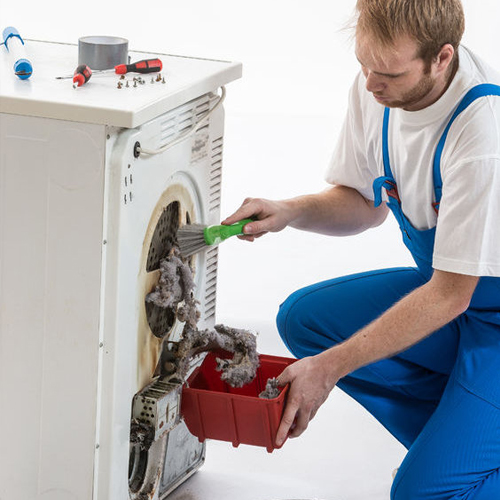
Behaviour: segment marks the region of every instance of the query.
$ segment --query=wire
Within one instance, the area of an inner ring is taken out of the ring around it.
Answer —
[[[164,152],[172,147],[185,140],[194,134],[212,114],[213,112],[221,106],[225,98],[226,94],[226,90],[224,86],[221,86],[221,94],[217,102],[214,107],[204,114],[199,120],[183,133],[180,137],[156,150],[148,149],[138,145],[137,150],[139,154],[154,155],[160,154]]]

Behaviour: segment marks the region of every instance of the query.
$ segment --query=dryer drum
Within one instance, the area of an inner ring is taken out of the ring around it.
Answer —
[[[163,211],[157,224],[153,234],[148,254],[146,272],[152,272],[158,270],[160,266],[160,262],[162,258],[166,257],[176,244],[176,235],[180,222],[180,205],[179,201],[173,201]],[[159,338],[163,338],[172,328],[176,320],[174,310],[162,308],[151,302],[146,301],[146,312],[148,323],[153,334]]]

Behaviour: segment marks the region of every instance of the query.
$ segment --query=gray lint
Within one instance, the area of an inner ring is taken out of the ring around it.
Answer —
[[[146,301],[154,303],[158,307],[166,309],[172,309],[178,320],[186,323],[195,328],[200,316],[200,314],[196,306],[197,302],[193,292],[195,286],[191,269],[187,263],[182,261],[179,253],[177,249],[173,249],[169,256],[160,261],[160,277],[159,282],[154,291],[150,293],[146,296]]]
[[[265,390],[263,391],[259,394],[259,398],[268,399],[272,399],[277,398],[280,394],[281,390],[279,388],[278,383],[278,379],[276,378],[271,378],[267,381]]]
[[[130,443],[134,444],[138,444],[142,450],[148,450],[151,446],[154,440],[155,434],[155,429],[150,425],[137,419],[133,419],[131,423]]]
[[[255,378],[259,362],[256,346],[256,336],[245,330],[232,328],[221,325],[216,325],[214,330],[207,330],[200,331],[196,329],[184,328],[183,336],[176,352],[179,364],[177,373],[184,379],[189,368],[189,360],[194,356],[203,352],[225,351],[234,354],[231,359],[225,359],[217,358],[217,370],[222,372],[221,379],[233,387],[241,387],[249,383]]]
[[[233,354],[232,359],[225,359],[217,358],[217,369],[222,372],[221,379],[234,387],[241,387],[249,383],[255,378],[259,362],[256,346],[256,336],[247,330],[232,328],[222,325],[216,325],[214,330],[198,330],[197,323],[200,317],[193,291],[195,287],[191,269],[188,264],[181,259],[178,249],[173,249],[170,255],[160,261],[160,277],[159,282],[154,291],[147,295],[146,301],[152,302],[159,307],[172,310],[178,320],[185,323],[181,339],[176,345],[171,355],[167,356],[162,354],[163,372],[176,373],[177,377],[184,381],[190,366],[190,359],[200,353],[218,351],[222,350]]]

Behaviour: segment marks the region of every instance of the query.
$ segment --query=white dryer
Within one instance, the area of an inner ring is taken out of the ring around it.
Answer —
[[[145,297],[159,281],[159,261],[171,250],[177,228],[186,222],[219,223],[224,121],[220,87],[242,75],[239,63],[156,54],[130,53],[132,61],[158,56],[163,62],[164,83],[144,77],[146,84],[133,85],[117,87],[117,75],[95,76],[81,88],[73,89],[70,80],[55,80],[56,76],[71,72],[77,64],[77,46],[27,40],[26,48],[35,69],[29,80],[19,80],[14,74],[5,51],[0,51],[1,82],[0,95],[0,428],[4,430],[0,461],[0,500],[89,500],[162,499],[203,463],[205,449],[179,420],[179,387],[152,387],[163,343],[178,338],[183,327],[173,316],[145,304]],[[218,250],[213,249],[192,258],[201,312],[200,329],[214,326]],[[157,426],[153,443],[147,449],[131,443],[131,420],[143,412],[143,420]],[[133,408],[134,396],[140,392],[142,409]],[[155,150],[158,154],[144,154],[141,149]]]

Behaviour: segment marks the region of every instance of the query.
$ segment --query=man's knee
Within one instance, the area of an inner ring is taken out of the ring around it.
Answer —
[[[276,320],[278,331],[287,348],[298,358],[314,355],[329,348],[343,340],[337,333],[338,325],[332,323],[325,308],[319,304],[310,288],[306,288],[297,291],[292,294],[281,304]]]
[[[443,477],[436,471],[430,471],[428,467],[425,467],[417,461],[407,468],[401,467],[394,480],[391,491],[390,500],[426,500],[430,498],[438,500],[448,500],[462,498],[465,491],[457,488],[454,494],[451,482],[447,485]]]
[[[300,319],[301,313],[296,303],[295,294],[292,294],[280,305],[276,320],[278,331],[282,339],[289,351],[297,357],[302,357],[300,354],[300,340],[302,328]]]
[[[419,486],[422,486],[423,478],[422,476],[419,481],[415,481],[413,472],[411,469],[404,472],[400,468],[393,482],[390,495],[390,500],[420,500],[421,498],[419,491]]]

